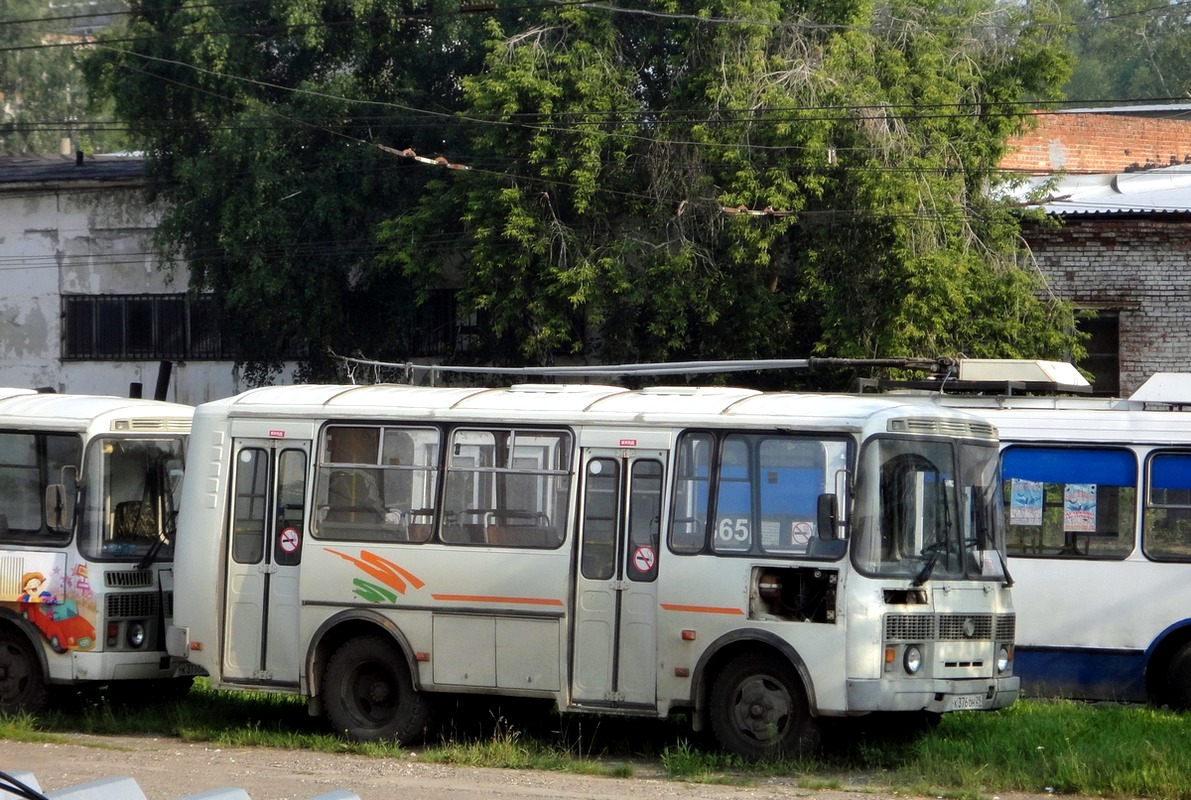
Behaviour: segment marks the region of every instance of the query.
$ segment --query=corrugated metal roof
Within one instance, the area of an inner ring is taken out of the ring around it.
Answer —
[[[1061,215],[1122,214],[1191,214],[1191,164],[1183,164],[1167,167],[1114,174],[1059,176],[1043,200],[1026,203],[1027,207],[1040,207],[1050,214]],[[1024,199],[1048,181],[1047,177],[1030,178],[1026,184],[1014,191],[1015,196]]]
[[[1191,103],[1161,103],[1159,104],[1144,104],[1070,108],[1053,110],[1046,112],[1056,114],[1105,114],[1170,118],[1187,118],[1191,113]]]
[[[135,156],[93,156],[82,159],[81,164],[75,157],[31,155],[0,156],[0,185],[10,184],[56,183],[82,181],[125,181],[144,178],[146,170],[144,157]]]

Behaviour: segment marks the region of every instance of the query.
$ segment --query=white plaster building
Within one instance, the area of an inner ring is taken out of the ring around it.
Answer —
[[[159,212],[147,202],[144,161],[125,157],[78,158],[15,156],[0,158],[0,385],[82,393],[128,395],[132,384],[142,384],[144,397],[153,397],[165,362],[172,365],[166,399],[191,404],[230,395],[248,387],[239,384],[208,300],[188,298],[186,268],[180,267],[169,282],[161,270],[151,240]]]

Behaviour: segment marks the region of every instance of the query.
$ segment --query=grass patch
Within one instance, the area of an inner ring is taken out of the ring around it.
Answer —
[[[1027,701],[993,714],[962,713],[946,717],[934,734],[917,740],[901,752],[887,751],[883,754],[895,774],[943,787],[974,792],[1002,790],[1191,800],[1191,752],[1186,743],[1191,740],[1191,716],[1161,709],[1108,704],[1088,705],[1062,701]]]
[[[547,770],[624,777],[643,773],[692,782],[748,784],[779,777],[812,791],[833,789],[892,790],[959,800],[973,800],[1006,791],[1183,800],[1191,798],[1191,715],[1148,707],[1031,700],[993,713],[965,712],[946,716],[936,728],[924,730],[907,718],[832,722],[825,727],[823,751],[814,757],[785,762],[750,764],[703,743],[684,723],[559,716],[542,705],[503,700],[456,699],[437,709],[441,723],[414,752],[419,760],[460,765]],[[324,721],[307,716],[304,701],[287,695],[215,691],[201,680],[184,700],[149,704],[95,695],[43,715],[0,718],[0,740],[65,742],[69,733],[172,736],[226,746],[282,747],[408,759],[412,750],[383,743],[354,744],[328,732]]]
[[[0,715],[0,740],[4,740],[31,743],[63,743],[69,741],[68,737],[60,734],[50,733],[43,730],[41,720],[33,715],[21,714],[22,715],[4,716]]]

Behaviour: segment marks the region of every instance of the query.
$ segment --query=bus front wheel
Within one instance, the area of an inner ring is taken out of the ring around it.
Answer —
[[[819,733],[817,722],[810,714],[806,693],[792,667],[774,654],[754,654],[739,657],[728,663],[713,684],[710,700],[711,725],[717,740],[724,749],[749,759],[769,759],[795,757],[811,751],[818,745]]]
[[[0,714],[36,713],[44,709],[48,700],[47,686],[36,654],[26,639],[18,633],[0,628]]]
[[[354,741],[394,740],[402,744],[410,742],[424,731],[429,717],[429,705],[425,697],[415,690],[403,655],[391,641],[381,636],[370,636],[348,640],[336,650],[328,665],[324,681],[323,692],[327,715],[334,729]]]

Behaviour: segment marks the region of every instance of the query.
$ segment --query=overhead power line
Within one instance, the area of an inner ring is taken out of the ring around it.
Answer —
[[[636,16],[709,25],[736,25],[813,30],[870,30],[871,26],[816,22],[812,20],[781,20],[719,17],[616,5],[590,0],[550,0],[540,3],[461,2],[458,10],[394,15],[387,18],[393,21],[424,21],[481,13],[543,11],[569,7],[582,7],[615,15]],[[1139,17],[1162,16],[1178,12],[1191,4],[1191,0],[1177,0],[1131,11],[1051,23],[1033,23],[1040,27],[1086,27],[1133,20]],[[68,22],[106,17],[132,17],[137,13],[130,9],[7,20],[0,20],[0,27]],[[938,32],[965,30],[1019,31],[1019,23],[959,23],[947,25],[923,25],[914,20],[890,17],[894,21],[925,31]],[[202,3],[184,6],[187,11],[245,6],[260,7],[260,0],[229,0],[225,2]],[[346,24],[360,25],[367,20],[348,20],[341,24],[327,21],[293,26],[278,26],[273,30],[297,30],[320,25],[331,27]],[[233,30],[220,32],[225,35],[249,32]],[[182,36],[209,34],[177,34]]]

